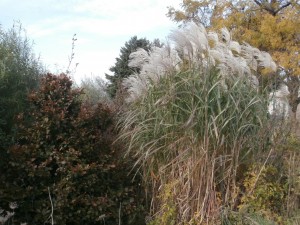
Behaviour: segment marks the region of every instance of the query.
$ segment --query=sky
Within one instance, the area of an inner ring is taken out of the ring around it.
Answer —
[[[40,57],[47,69],[53,73],[58,73],[66,70],[72,51],[72,39],[74,34],[76,34],[76,38],[74,50],[74,57],[70,68],[74,70],[77,63],[76,71],[74,74],[74,78],[77,83],[86,76],[99,76],[104,78],[106,73],[112,74],[108,69],[115,64],[115,58],[119,56],[120,48],[124,46],[125,42],[135,35],[139,38],[146,38],[151,41],[157,38],[164,42],[172,29],[176,29],[178,25],[170,20],[166,15],[168,6],[179,7],[181,0],[68,0],[0,0],[0,22],[2,29],[7,29],[13,26],[14,21],[20,21],[23,27],[26,31],[27,37],[34,42],[33,50]]]

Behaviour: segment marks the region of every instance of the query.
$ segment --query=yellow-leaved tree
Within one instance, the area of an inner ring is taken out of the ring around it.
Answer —
[[[245,41],[251,45],[270,53],[275,61],[279,66],[279,70],[277,74],[283,83],[287,85],[289,92],[289,103],[292,114],[292,118],[295,119],[297,108],[300,103],[299,91],[300,85],[300,1],[272,0],[258,0],[248,1],[242,0],[238,1],[232,0],[182,0],[181,9],[169,8],[168,16],[174,21],[184,23],[188,21],[192,21],[203,24],[210,29],[217,30],[223,27],[227,27],[230,31],[233,38],[241,42]],[[264,73],[265,77],[270,77],[270,72],[266,70]],[[259,80],[262,81],[264,77],[260,77]]]

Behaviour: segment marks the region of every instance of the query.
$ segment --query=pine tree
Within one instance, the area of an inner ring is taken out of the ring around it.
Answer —
[[[114,75],[105,74],[106,77],[110,82],[107,89],[108,92],[111,97],[115,97],[117,90],[123,79],[128,77],[130,75],[135,72],[139,72],[139,68],[129,68],[128,65],[129,59],[129,55],[133,52],[135,52],[138,48],[142,48],[146,50],[146,51],[150,51],[151,47],[154,46],[158,46],[158,47],[162,46],[162,45],[158,39],[155,39],[152,43],[148,40],[146,38],[142,38],[138,39],[137,36],[133,36],[129,41],[125,43],[125,46],[120,49],[120,53],[119,57],[116,58],[116,62],[115,65],[110,68],[110,70],[113,74]]]

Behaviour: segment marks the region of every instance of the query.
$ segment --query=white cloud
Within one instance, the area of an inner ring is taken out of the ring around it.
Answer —
[[[127,16],[134,12],[140,11],[142,12],[147,9],[150,9],[156,11],[156,14],[160,14],[162,12],[166,11],[166,5],[175,3],[170,1],[152,0],[129,0],[125,1],[117,0],[101,0],[103,1],[95,0],[91,0],[87,1],[85,0],[81,0],[73,7],[74,11],[79,12],[89,13],[94,16],[99,16],[109,18],[115,18],[119,17],[120,18],[125,15]]]
[[[28,27],[28,31],[37,37],[41,37],[68,30],[72,30],[75,32],[86,32],[103,36],[132,35],[163,27],[163,28],[171,26],[172,22],[166,17],[167,7],[172,2],[168,1],[134,0],[125,1],[115,0],[107,0],[101,1],[95,0],[86,1],[80,1],[71,8],[72,15],[64,16],[57,15],[53,18],[43,20]]]
[[[166,16],[167,10],[167,6],[178,6],[181,0],[81,0],[63,1],[59,3],[55,0],[47,0],[43,1],[35,0],[30,0],[31,5],[34,5],[33,18],[28,18],[26,13],[26,27],[28,36],[34,40],[36,44],[36,48],[41,55],[44,62],[49,65],[49,69],[55,68],[57,63],[59,68],[63,68],[67,63],[71,48],[71,39],[73,34],[77,33],[78,40],[75,47],[75,57],[74,62],[79,62],[75,77],[77,81],[84,75],[88,75],[92,73],[104,77],[104,73],[108,72],[110,67],[115,63],[115,58],[118,57],[120,49],[129,38],[135,35],[139,37],[145,37],[150,40],[154,38],[159,38],[163,40],[168,33],[172,26],[176,26]],[[41,10],[48,13],[46,14],[37,14],[37,10]]]

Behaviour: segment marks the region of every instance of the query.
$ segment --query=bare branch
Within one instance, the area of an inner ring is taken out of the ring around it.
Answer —
[[[291,6],[291,2],[289,2],[285,4],[275,11],[275,15],[280,11],[285,8],[289,6],[290,4]]]
[[[74,34],[72,40],[72,44],[71,55],[69,56],[69,60],[66,72],[66,74],[70,75],[69,74],[71,73],[70,68],[71,65],[74,58],[75,52],[74,54],[75,44],[76,40],[77,42],[76,34]],[[76,71],[76,67],[78,66],[78,63],[76,63],[75,68]]]
[[[278,12],[279,12],[283,9],[291,5],[292,3],[293,2],[289,1],[281,6],[277,9],[273,8],[269,2],[265,1],[266,2],[261,2],[257,0],[254,0],[254,1],[257,5],[271,14],[271,15],[276,16]]]
[[[257,5],[262,6],[261,2],[260,2],[256,0],[253,1],[257,4]]]

